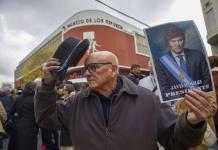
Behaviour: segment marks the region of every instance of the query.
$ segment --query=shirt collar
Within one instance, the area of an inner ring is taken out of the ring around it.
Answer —
[[[171,51],[172,54],[174,58],[177,58],[177,56],[182,55],[184,56],[184,54],[185,56],[184,51],[178,54]]]
[[[118,76],[118,80],[117,84],[118,83],[113,93],[119,94],[121,92],[125,92],[132,95],[138,95],[139,93],[137,91],[137,85],[136,85],[130,81],[125,77],[121,76]],[[93,94],[94,95],[96,95],[96,92],[95,92],[89,88],[83,93],[83,97],[88,97]]]

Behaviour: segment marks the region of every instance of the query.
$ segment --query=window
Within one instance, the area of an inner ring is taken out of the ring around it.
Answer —
[[[145,55],[149,55],[147,43],[144,36],[138,33],[135,33],[135,37],[136,51],[137,54]]]
[[[102,46],[98,44],[95,38],[95,32],[94,31],[90,31],[88,32],[83,32],[83,39],[88,39],[90,43],[89,48],[88,49],[92,52],[93,52],[97,51],[96,47]]]
[[[213,8],[211,7],[206,13],[206,18],[207,24],[208,32],[210,32],[214,30],[215,30],[216,26],[215,17]]]
[[[94,31],[89,31],[91,32],[83,32],[83,39],[89,39],[91,42],[94,38],[95,40],[95,35]]]

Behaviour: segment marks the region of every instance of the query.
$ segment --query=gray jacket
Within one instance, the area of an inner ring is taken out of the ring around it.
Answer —
[[[120,90],[116,98],[111,105],[110,109],[109,124],[106,128],[101,103],[97,95],[89,89],[85,89],[70,98],[66,103],[60,102],[56,102],[57,95],[54,89],[54,84],[50,85],[41,84],[43,85],[38,88],[35,97],[35,109],[36,119],[39,125],[48,128],[67,128],[70,132],[75,145],[74,144],[76,150],[152,150],[156,148],[157,140],[167,149],[176,150],[183,150],[190,146],[194,146],[200,144],[206,127],[205,122],[197,128],[193,128],[186,122],[186,114],[181,115],[178,120],[177,118],[168,105],[160,103],[159,98],[150,91],[136,85],[124,77],[122,77],[123,82],[123,86]]]

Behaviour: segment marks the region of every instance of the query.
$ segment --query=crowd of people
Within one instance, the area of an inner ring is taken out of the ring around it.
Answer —
[[[41,83],[41,79],[37,78],[36,80],[28,82],[23,88],[18,87],[15,91],[10,84],[2,84],[2,87],[0,89],[0,149],[3,150],[40,150],[73,150],[73,146],[69,131],[65,130],[60,130],[48,128],[44,128],[36,123],[34,108],[34,97],[37,85],[39,87]],[[69,81],[65,81],[57,83],[56,88],[57,86],[58,100],[61,101],[66,102],[67,97],[71,96],[80,91],[80,85]]]
[[[80,88],[80,85],[67,81],[60,81],[57,77],[57,70],[63,67],[58,58],[49,58],[43,67],[43,77],[29,82],[21,89],[16,90],[11,90],[9,86],[2,86],[0,93],[0,148],[3,148],[8,138],[7,150],[35,150],[39,149],[44,150],[102,150],[106,149],[117,150],[155,150],[159,149],[174,150],[206,150],[216,145],[217,117],[217,88],[218,58],[209,58],[216,90],[209,93],[209,89],[212,89],[212,84],[209,77],[204,80],[209,86],[208,90],[193,89],[184,94],[182,100],[171,103],[161,103],[157,86],[154,76],[156,72],[157,79],[164,79],[164,85],[172,83],[169,80],[175,80],[170,74],[164,78],[159,76],[167,73],[163,65],[159,71],[154,72],[152,68],[152,62],[148,62],[150,73],[148,77],[142,78],[139,64],[133,64],[127,77],[123,76],[119,74],[119,61],[117,57],[114,53],[107,51],[98,51],[88,54],[84,62],[85,74],[87,81],[87,86]],[[179,30],[166,38],[169,46],[176,55],[180,53],[186,54],[186,49],[183,48],[185,39]],[[201,70],[211,71],[200,67],[206,66],[199,66],[197,74],[191,69],[191,73],[185,69],[186,73],[192,77],[201,80]],[[202,57],[202,61],[195,61],[194,66],[202,62],[206,63],[206,59]],[[181,62],[179,57],[177,63],[182,67],[185,63],[185,59]],[[42,141],[40,147],[38,146],[39,136]],[[167,79],[169,75],[171,79]]]
[[[207,126],[205,121],[213,114],[212,107],[210,103],[210,99],[205,92],[198,90],[191,91],[185,95],[184,102],[190,110],[177,115],[167,104],[161,104],[159,98],[147,89],[137,85],[139,81],[139,74],[133,71],[139,72],[140,67],[135,65],[131,68],[130,77],[131,80],[134,75],[136,80],[131,81],[125,77],[119,75],[119,63],[117,57],[112,53],[105,50],[89,54],[85,61],[85,73],[88,83],[88,87],[75,94],[68,97],[66,101],[57,101],[58,98],[55,86],[57,81],[55,79],[55,72],[60,66],[59,61],[54,58],[50,58],[43,68],[44,74],[41,86],[37,88],[35,99],[35,106],[36,120],[39,125],[46,128],[61,129],[68,129],[70,135],[72,139],[75,149],[87,149],[91,150],[102,149],[135,149],[158,149],[158,143],[167,149],[188,149],[196,146],[200,144],[204,138],[204,134]]]
[[[180,101],[175,104],[177,108],[176,111],[164,104],[161,104],[157,96],[157,87],[151,61],[148,62],[150,72],[149,76],[141,78],[140,66],[136,64],[132,65],[130,72],[127,78],[119,75],[118,60],[113,53],[105,51],[100,51],[89,55],[86,60],[85,65],[88,84],[87,88],[80,89],[80,85],[68,81],[58,82],[52,79],[52,75],[51,66],[58,65],[58,61],[53,58],[49,59],[44,68],[44,73],[51,77],[46,83],[47,77],[29,82],[21,89],[14,90],[8,85],[2,85],[0,92],[0,119],[1,123],[0,130],[0,145],[2,150],[6,144],[8,150],[35,150],[39,149],[44,150],[73,150],[74,146],[80,149],[103,149],[106,144],[113,149],[174,149],[189,149],[189,147],[198,150],[206,150],[209,146],[204,142],[206,126],[203,120],[206,120],[216,135],[217,118],[214,125],[213,117],[216,113],[217,106],[216,99],[208,97],[204,92],[195,91],[189,95],[193,98],[185,97],[188,101],[194,99],[202,101],[202,106],[208,105],[210,111],[204,112],[204,116],[200,114],[190,117],[190,123],[188,120],[187,108],[179,111],[185,105],[185,101]],[[212,71],[214,78],[215,88],[217,89],[216,77],[218,70],[218,59],[210,59]],[[40,148],[38,143],[41,139]],[[139,136],[142,141],[138,140]],[[104,62],[112,62],[107,64]],[[104,119],[103,123],[101,115]]]

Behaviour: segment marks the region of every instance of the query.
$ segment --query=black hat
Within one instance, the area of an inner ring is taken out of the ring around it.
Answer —
[[[65,77],[67,70],[69,66],[69,65],[76,66],[85,53],[89,46],[89,41],[88,39],[80,40],[73,37],[69,37],[60,44],[55,53],[53,56],[53,58],[55,58],[59,59],[60,63],[60,68],[56,71],[58,80],[63,80]]]

